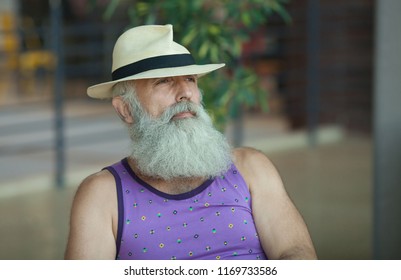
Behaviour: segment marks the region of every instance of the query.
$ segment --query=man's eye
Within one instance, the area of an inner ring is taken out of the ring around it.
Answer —
[[[187,81],[194,82],[196,82],[196,78],[193,76],[189,76],[191,77],[187,77]]]

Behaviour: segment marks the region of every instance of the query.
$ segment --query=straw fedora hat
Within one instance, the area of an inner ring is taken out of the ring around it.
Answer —
[[[87,94],[93,98],[112,98],[112,87],[118,82],[130,80],[189,75],[196,75],[201,76],[224,66],[226,64],[215,64],[197,65],[189,51],[181,45],[173,41],[173,26],[169,24],[167,25],[151,25],[139,26],[128,30],[121,35],[116,41],[113,52],[112,71],[112,81],[106,82],[91,86],[87,90]]]

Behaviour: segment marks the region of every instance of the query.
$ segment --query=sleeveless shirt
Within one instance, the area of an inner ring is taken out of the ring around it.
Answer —
[[[258,237],[251,211],[251,197],[247,185],[233,163],[227,172],[221,176],[207,180],[203,184],[191,191],[182,194],[174,195],[162,192],[154,188],[139,178],[129,166],[127,157],[119,162],[105,168],[111,172],[116,182],[118,202],[118,226],[116,242],[117,252],[116,259],[139,259],[144,260],[179,259],[266,259]]]

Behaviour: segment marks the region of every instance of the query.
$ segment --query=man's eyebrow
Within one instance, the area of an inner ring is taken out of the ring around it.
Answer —
[[[163,79],[166,79],[170,77],[159,77],[157,78],[152,78],[151,80],[151,84],[154,85],[159,81]]]
[[[197,75],[193,74],[194,75],[189,75],[183,76],[187,78],[192,78],[196,79],[199,77]]]

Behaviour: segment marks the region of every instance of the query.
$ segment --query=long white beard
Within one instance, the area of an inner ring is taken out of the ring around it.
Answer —
[[[220,175],[228,170],[232,162],[230,146],[223,135],[213,127],[212,121],[202,106],[189,102],[180,102],[166,109],[160,117],[156,119],[149,116],[141,107],[137,102],[131,102],[135,123],[129,127],[129,131],[132,141],[131,152],[131,156],[137,164],[137,167],[142,174],[154,178],[166,180],[171,180],[198,177],[212,177]],[[192,118],[178,119],[172,119],[174,115],[187,111],[191,111],[196,115]]]

